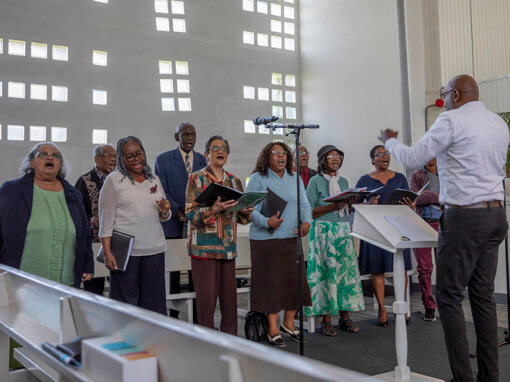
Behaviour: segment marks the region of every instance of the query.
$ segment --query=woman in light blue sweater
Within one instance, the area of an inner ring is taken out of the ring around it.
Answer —
[[[296,174],[292,172],[292,155],[288,146],[280,142],[273,142],[265,146],[259,156],[254,170],[247,187],[247,191],[265,191],[269,188],[280,197],[288,202],[285,209],[269,217],[262,215],[260,211],[263,203],[258,205],[252,213],[252,223],[250,227],[250,238],[252,273],[250,302],[252,310],[268,314],[269,330],[268,339],[270,344],[279,347],[286,346],[278,330],[277,321],[278,312],[285,309],[285,317],[279,328],[283,333],[289,335],[292,340],[299,341],[299,330],[295,329],[294,320],[299,303],[298,288],[298,278],[296,266],[297,240],[297,206]],[[312,219],[311,211],[301,179],[299,179],[301,192],[300,207],[302,225],[300,225],[301,236],[306,236],[309,230]],[[305,278],[303,278],[303,284],[304,306],[311,305],[310,292]]]

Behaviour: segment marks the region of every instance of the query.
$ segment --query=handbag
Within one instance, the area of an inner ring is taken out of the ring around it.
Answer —
[[[245,337],[250,340],[258,342],[262,341],[266,339],[268,334],[268,322],[266,314],[258,312],[253,311],[249,311],[246,316],[245,321]]]

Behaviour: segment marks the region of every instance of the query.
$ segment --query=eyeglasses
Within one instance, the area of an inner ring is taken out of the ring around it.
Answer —
[[[47,152],[40,151],[42,152],[36,152],[36,156],[42,159],[48,156],[52,157],[52,158],[57,160],[61,160],[62,156],[60,153],[56,152],[51,153]]]
[[[218,152],[220,151],[224,152],[228,152],[228,150],[227,146],[214,146],[210,147],[210,150],[214,152]]]
[[[299,156],[306,156],[310,154],[306,151],[300,151],[299,154]]]
[[[384,156],[389,156],[387,157],[391,156],[391,153],[389,152],[383,152],[385,153],[379,152],[381,153],[377,153],[373,156],[377,158],[382,158]]]
[[[271,151],[271,153],[273,156],[284,156],[288,153],[286,151],[282,150],[275,150]]]
[[[440,98],[444,101],[447,95],[452,92],[456,90],[459,90],[457,89],[451,89],[449,90],[444,92],[440,94]]]
[[[131,153],[126,155],[123,154],[126,160],[131,161],[135,160],[135,158],[142,159],[140,158],[144,158],[144,154],[143,151],[139,151],[135,153]]]
[[[342,160],[345,158],[341,155],[330,155],[326,156],[326,158],[332,160],[337,159]]]
[[[117,155],[114,153],[115,154],[105,153],[103,154],[101,154],[101,156],[107,159],[116,157]]]

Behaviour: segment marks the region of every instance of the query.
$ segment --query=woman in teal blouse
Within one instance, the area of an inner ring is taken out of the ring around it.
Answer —
[[[348,204],[343,202],[325,203],[324,199],[342,192],[348,188],[348,183],[346,179],[340,176],[340,168],[343,162],[344,153],[332,145],[326,145],[318,151],[318,168],[319,174],[311,178],[306,192],[308,200],[311,206],[314,219],[310,231],[307,268],[307,277],[311,291],[313,306],[305,308],[305,314],[309,316],[322,316],[321,333],[326,336],[334,336],[338,335],[331,325],[331,315],[339,314],[339,328],[351,333],[356,333],[360,330],[349,317],[349,311],[358,311],[364,309],[364,303],[357,258],[353,240],[350,235],[349,214]]]
[[[66,172],[65,160],[57,146],[51,143],[40,143],[33,148],[22,164],[23,177],[3,184],[0,190],[0,262],[42,277],[71,286],[79,287],[81,282],[89,280],[93,272],[93,263],[89,223],[86,216],[80,192],[64,180]]]

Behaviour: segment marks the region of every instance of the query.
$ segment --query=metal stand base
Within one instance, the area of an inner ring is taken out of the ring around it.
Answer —
[[[412,372],[409,374],[408,379],[400,379],[399,376],[400,372],[394,371],[373,376],[380,380],[399,382],[407,381],[412,382],[445,382],[444,380],[440,379],[419,374]],[[407,372],[409,372],[409,368],[407,366]]]

